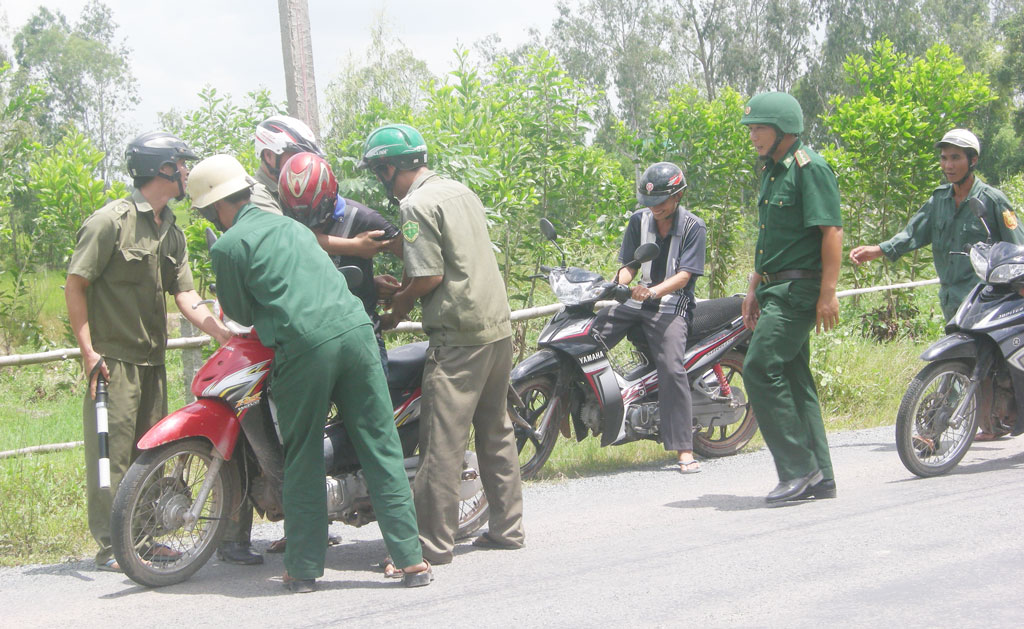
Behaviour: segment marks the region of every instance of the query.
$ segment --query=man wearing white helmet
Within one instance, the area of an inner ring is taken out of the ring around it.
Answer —
[[[877,245],[862,245],[851,250],[849,257],[857,265],[885,256],[893,262],[904,254],[931,244],[935,268],[940,280],[940,305],[945,319],[950,321],[963,300],[978,281],[967,256],[958,255],[966,246],[988,239],[988,232],[968,206],[967,199],[977,198],[983,202],[987,210],[985,221],[994,240],[1024,244],[1024,232],[1007,198],[1002,192],[980,180],[974,173],[980,154],[980,144],[976,136],[968,130],[958,128],[948,132],[934,146],[940,150],[940,164],[947,183],[936,189],[903,230],[888,240]]]

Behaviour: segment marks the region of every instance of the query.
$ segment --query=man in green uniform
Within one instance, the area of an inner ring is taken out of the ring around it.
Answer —
[[[780,483],[765,498],[770,503],[811,497],[828,498],[835,497],[835,481],[815,385],[809,366],[809,336],[812,328],[831,330],[838,321],[839,308],[836,291],[841,259],[842,237],[838,187],[833,171],[819,155],[802,144],[798,136],[803,130],[803,114],[798,102],[789,94],[775,92],[758,94],[748,102],[741,123],[748,126],[751,141],[763,163],[758,201],[759,227],[754,269],[742,308],[745,325],[754,332],[744,364],[744,379],[762,434],[774,458]]]
[[[219,154],[197,164],[188,185],[194,206],[225,233],[211,249],[211,260],[217,279],[218,297],[226,315],[244,325],[253,325],[262,342],[276,351],[271,378],[285,454],[283,495],[287,544],[284,557],[286,586],[293,592],[310,592],[316,589],[315,579],[323,575],[328,529],[323,451],[323,428],[332,400],[338,407],[361,464],[377,519],[388,550],[405,574],[406,586],[427,585],[433,576],[422,558],[413,504],[383,372],[369,319],[309,230],[294,220],[260,210],[249,202],[253,181],[234,157]]]
[[[990,230],[993,240],[1024,244],[1024,232],[1006,196],[999,190],[987,184],[974,174],[980,155],[980,143],[974,134],[964,129],[953,129],[934,145],[940,152],[940,165],[948,183],[937,188],[926,203],[912,217],[904,229],[888,240],[877,245],[864,245],[853,248],[849,254],[851,261],[859,265],[885,255],[891,262],[914,250],[931,245],[934,263],[940,282],[939,299],[944,318],[948,321],[953,317],[963,300],[979,281],[968,258],[962,254],[967,246],[988,239]],[[977,198],[985,205],[987,229],[968,206],[968,199]]]
[[[90,375],[89,390],[84,401],[83,412],[89,527],[100,548],[95,557],[98,569],[120,570],[112,556],[110,526],[112,499],[125,472],[138,454],[134,447],[140,437],[167,413],[166,376],[164,358],[167,336],[165,292],[173,295],[180,312],[192,323],[222,344],[232,335],[205,306],[194,307],[201,301],[193,286],[184,237],[167,202],[183,198],[188,172],[186,161],[197,158],[185,143],[166,132],[147,132],[129,142],[125,161],[134,186],[131,196],[108,204],[88,217],[79,230],[66,281],[65,296],[70,324],[81,350],[85,372]],[[94,401],[96,380],[92,375],[97,364],[108,383],[108,448],[110,464],[110,489],[99,489],[98,447]],[[150,559],[174,555],[170,549],[160,546],[152,548]]]
[[[430,347],[423,377],[420,428],[420,464],[413,486],[425,558],[434,563],[448,563],[452,560],[458,516],[459,486],[462,464],[471,426],[475,429],[476,449],[482,482],[490,508],[488,531],[474,541],[477,546],[502,549],[522,548],[524,541],[521,483],[517,449],[512,426],[506,410],[506,397],[512,363],[510,311],[502,277],[492,250],[483,205],[477,196],[463,184],[440,176],[427,168],[427,147],[419,131],[407,125],[387,125],[372,132],[366,140],[362,166],[372,170],[393,201],[400,200],[405,282],[392,299],[392,312],[382,318],[386,329],[405,318],[416,300],[421,298],[424,329],[429,336]]]

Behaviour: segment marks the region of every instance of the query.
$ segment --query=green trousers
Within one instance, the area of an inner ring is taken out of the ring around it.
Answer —
[[[147,431],[167,414],[166,374],[164,366],[141,366],[105,358],[110,375],[108,386],[108,451],[110,462],[110,489],[100,489],[98,485],[98,442],[96,428],[95,402],[87,392],[83,404],[83,431],[85,451],[88,521],[90,530],[99,547],[95,557],[97,564],[105,563],[112,555],[110,532],[112,500],[122,479],[139,452],[134,446]]]
[[[488,535],[497,542],[517,545],[524,543],[522,490],[518,454],[512,424],[507,412],[507,393],[512,362],[511,337],[485,345],[460,347],[443,346],[430,348],[424,368],[420,424],[420,464],[413,484],[424,554],[431,563],[451,563],[458,523],[462,466],[471,426],[475,429],[475,445],[481,481],[489,504]]]
[[[324,422],[332,401],[336,404],[362,467],[372,503],[387,549],[397,566],[402,567],[420,563],[421,553],[414,504],[404,466],[402,449],[394,422],[377,343],[370,324],[355,328],[304,353],[274,364],[272,375],[272,397],[277,407],[279,425],[283,440],[285,461],[283,495],[287,544],[283,563],[290,577],[298,579],[318,578],[323,575],[328,533],[323,435]]]
[[[780,481],[785,481],[812,473],[819,468],[825,479],[833,479],[834,475],[814,380],[809,366],[810,352],[809,337],[816,320],[816,305],[820,288],[818,280],[795,280],[760,286],[755,293],[761,310],[745,360],[743,376],[749,399],[766,443],[773,456]]]

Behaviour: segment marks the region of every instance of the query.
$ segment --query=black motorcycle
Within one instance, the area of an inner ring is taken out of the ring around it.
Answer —
[[[989,233],[989,242],[978,242],[970,248],[969,257],[980,282],[967,297],[946,327],[947,336],[931,345],[921,356],[928,364],[911,382],[899,408],[896,423],[896,442],[900,459],[909,471],[920,477],[941,475],[954,468],[966,454],[980,425],[986,432],[999,434],[1024,432],[1024,423],[1018,420],[1018,409],[1024,407],[1024,299],[1019,292],[1024,286],[1024,247],[1006,242],[991,243],[991,231],[985,221],[985,207],[978,199],[970,199],[969,204]]]
[[[532,478],[549,458],[560,432],[568,438],[573,428],[579,442],[589,435],[601,435],[601,447],[645,439],[659,440],[658,378],[655,364],[640,335],[632,337],[639,353],[639,365],[629,370],[617,368],[602,337],[593,331],[597,302],[610,299],[623,303],[630,297],[629,287],[604,280],[599,274],[577,267],[566,267],[563,251],[561,267],[541,267],[564,309],[553,316],[539,336],[539,350],[514,367],[511,378],[514,393],[509,405],[519,447],[522,477]],[[698,302],[687,340],[686,367],[691,390],[694,421],[694,451],[707,458],[734,454],[744,447],[758,430],[754,414],[745,397],[742,382],[743,358],[752,333],[743,326],[741,311],[742,297],[736,296]],[[645,243],[636,249],[634,265],[656,258],[659,246]],[[541,231],[561,251],[553,225],[542,218]]]

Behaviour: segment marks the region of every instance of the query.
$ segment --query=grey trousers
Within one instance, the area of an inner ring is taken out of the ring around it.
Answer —
[[[451,562],[458,522],[462,463],[471,425],[475,430],[475,444],[480,476],[490,508],[488,531],[491,538],[500,543],[519,545],[524,542],[522,492],[518,454],[512,425],[507,413],[506,399],[512,362],[512,341],[508,338],[487,345],[458,347],[444,346],[430,348],[424,369],[420,426],[420,464],[412,486],[424,558],[433,563],[442,564]]]
[[[658,395],[660,411],[660,435],[665,448],[670,451],[693,450],[693,424],[691,396],[685,368],[685,352],[688,328],[685,318],[677,315],[646,311],[623,305],[617,305],[601,310],[593,329],[602,335],[609,349],[619,343],[631,327],[639,325],[646,336],[658,372]]]

